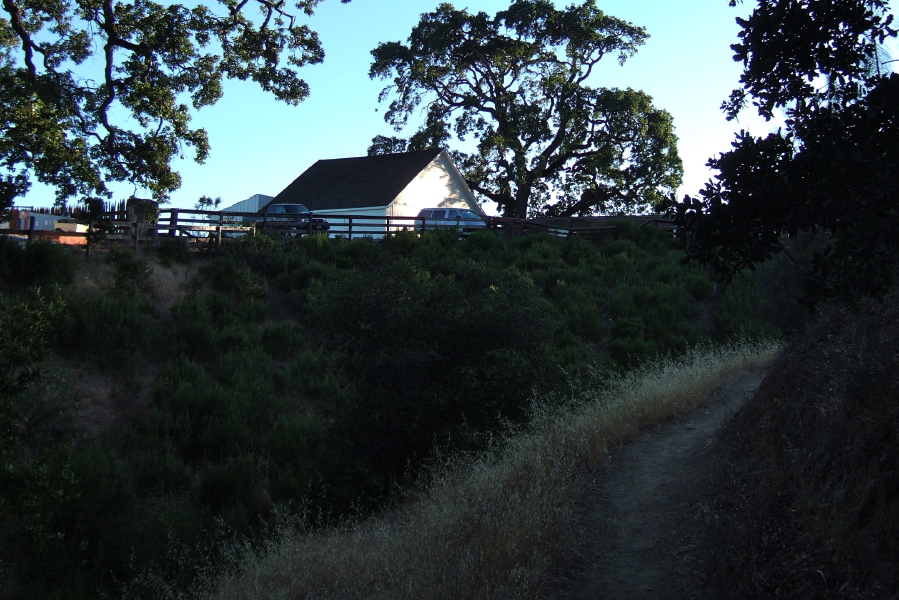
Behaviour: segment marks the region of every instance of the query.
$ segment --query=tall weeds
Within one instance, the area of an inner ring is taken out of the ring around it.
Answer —
[[[486,454],[454,456],[434,465],[429,479],[416,498],[379,517],[325,529],[284,526],[260,545],[232,547],[232,572],[209,581],[196,596],[209,599],[304,598],[537,598],[551,573],[571,558],[572,534],[568,524],[589,476],[601,463],[609,448],[634,436],[643,427],[676,416],[702,403],[716,386],[739,371],[761,369],[780,349],[773,343],[742,343],[699,350],[677,360],[657,362],[614,381],[597,381],[573,391],[567,409],[559,409],[557,401],[534,404],[529,424],[509,433]]]

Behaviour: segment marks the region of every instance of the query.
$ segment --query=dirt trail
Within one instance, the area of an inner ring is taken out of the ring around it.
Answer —
[[[648,429],[638,440],[613,452],[606,466],[598,475],[586,497],[585,505],[576,523],[582,564],[567,576],[554,598],[558,600],[577,600],[690,599],[703,597],[704,578],[702,570],[703,544],[703,515],[710,492],[709,488],[718,458],[714,450],[716,433],[757,388],[762,380],[760,375],[741,375],[728,382],[712,395],[707,405],[677,420]]]

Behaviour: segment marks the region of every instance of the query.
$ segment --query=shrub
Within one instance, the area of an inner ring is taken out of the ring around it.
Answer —
[[[62,306],[58,298],[48,297],[35,292],[26,301],[16,301],[0,296],[0,391],[0,575],[3,575],[7,544],[14,547],[16,542],[39,545],[55,537],[57,530],[52,518],[54,510],[71,496],[71,470],[65,462],[78,431],[75,419],[76,405],[67,394],[59,377],[44,362],[49,352],[49,338]]]
[[[0,239],[0,281],[4,287],[23,290],[33,286],[50,287],[56,285],[63,286],[72,282],[80,261],[72,249],[46,241],[38,240],[22,245],[3,236]]]
[[[122,296],[135,296],[147,294],[151,288],[150,277],[152,270],[144,259],[139,258],[132,250],[111,247],[105,261],[112,265],[114,273],[113,291]]]
[[[200,506],[221,518],[228,526],[239,531],[244,530],[253,523],[258,504],[259,484],[258,469],[250,455],[240,455],[221,462],[208,463],[203,471],[196,492]]]
[[[282,359],[287,357],[294,353],[301,348],[304,341],[302,333],[296,322],[292,321],[284,321],[276,323],[268,323],[264,325],[261,331],[261,342],[263,350],[271,357],[277,359]]]
[[[190,261],[191,257],[186,238],[178,237],[161,237],[156,248],[157,255],[161,264],[168,267],[174,264],[186,264]]]
[[[460,250],[472,259],[480,261],[493,261],[502,262],[501,256],[507,252],[509,247],[509,242],[493,231],[485,230],[475,232],[468,236],[460,246]]]
[[[719,340],[734,339],[746,337],[756,339],[767,337],[773,337],[776,333],[773,326],[763,319],[761,313],[762,302],[756,287],[756,279],[748,273],[742,273],[724,287],[719,301],[713,314],[714,332],[715,338]]]
[[[243,299],[230,296],[220,292],[211,291],[201,295],[195,295],[173,306],[172,310],[178,346],[184,354],[201,361],[211,361],[233,349],[249,349],[259,347],[263,332],[254,324],[263,319],[268,309],[268,303],[262,299]]]
[[[452,275],[433,275],[404,258],[372,270],[346,272],[342,280],[310,289],[307,316],[330,325],[324,335],[329,345],[348,349],[346,370],[357,393],[338,422],[347,441],[345,461],[358,461],[382,476],[380,493],[404,471],[410,456],[425,457],[436,445],[457,445],[472,432],[485,433],[505,419],[521,419],[532,387],[543,378],[543,347],[551,340],[555,326],[552,310],[529,281],[513,271],[489,267],[468,261]]]
[[[142,545],[139,533],[142,523],[134,511],[138,498],[134,480],[130,475],[127,464],[119,458],[114,448],[100,440],[80,443],[70,456],[74,492],[54,510],[54,526],[66,535],[56,537],[28,550],[28,560],[22,571],[31,597],[50,598],[86,598],[97,597],[115,588],[115,581],[105,579],[114,573],[120,577],[129,575],[137,545]]]
[[[166,364],[160,373],[154,396],[153,412],[150,416],[155,428],[162,428],[158,435],[173,447],[185,461],[196,464],[206,460],[216,460],[246,451],[254,447],[256,439],[247,420],[253,399],[242,390],[236,390],[215,380],[197,363],[180,356]]]
[[[571,391],[570,410],[559,410],[556,399],[535,408],[532,422],[503,437],[490,452],[443,456],[432,465],[431,477],[412,498],[386,514],[329,528],[287,525],[267,536],[263,543],[242,545],[236,567],[211,582],[198,596],[208,598],[290,597],[295,598],[528,598],[549,596],[560,570],[571,564],[574,544],[570,522],[590,478],[589,474],[602,466],[608,448],[637,434],[643,428],[694,407],[734,372],[764,364],[778,348],[741,346],[695,353],[680,361],[653,364],[644,371],[598,385],[577,384]]]
[[[562,249],[558,241],[547,236],[534,236],[527,238],[529,242],[514,265],[520,270],[524,272],[549,269],[560,265],[562,260]]]
[[[285,414],[278,418],[271,430],[268,441],[268,463],[271,467],[269,490],[273,501],[286,504],[317,495],[321,492],[315,489],[325,478],[324,467],[330,466],[326,458],[328,433],[321,420],[313,417]]]
[[[57,348],[63,353],[73,357],[86,358],[95,365],[105,369],[110,368],[127,367],[135,357],[152,356],[158,351],[163,337],[156,325],[152,306],[140,297],[87,296],[68,294],[66,298],[66,308],[62,315],[57,337]]]
[[[246,263],[238,261],[233,254],[225,253],[203,267],[201,271],[212,290],[226,294],[238,300],[243,298],[256,299],[263,298],[268,290],[268,285],[264,278],[253,272]]]
[[[385,250],[393,254],[400,255],[406,254],[410,252],[421,244],[421,240],[419,236],[416,232],[409,230],[403,230],[384,237],[383,244]]]
[[[37,588],[42,597],[117,596],[121,584],[168,555],[158,572],[166,574],[169,597],[176,597],[195,574],[196,549],[229,527],[251,536],[275,504],[314,508],[336,520],[356,512],[380,507],[410,482],[429,457],[488,448],[496,435],[527,420],[534,394],[571,385],[574,377],[607,381],[611,371],[683,350],[700,341],[718,299],[705,272],[679,265],[680,255],[653,230],[624,227],[598,249],[581,239],[564,240],[543,236],[507,239],[481,231],[459,241],[456,235],[398,233],[383,240],[329,240],[321,236],[304,237],[291,244],[258,238],[236,241],[202,267],[187,298],[174,306],[164,329],[145,299],[146,264],[127,251],[112,251],[118,293],[101,297],[67,293],[68,304],[56,341],[59,350],[105,369],[157,375],[150,405],[104,433],[73,448],[81,496],[52,516],[67,538],[23,554],[34,582],[40,569],[60,568]],[[727,310],[740,317],[750,304],[734,301]],[[82,519],[78,515],[93,503],[109,503]],[[79,542],[88,548],[89,565],[79,563]]]

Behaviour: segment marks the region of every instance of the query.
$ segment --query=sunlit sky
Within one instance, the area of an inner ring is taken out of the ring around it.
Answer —
[[[170,206],[192,207],[201,195],[221,198],[224,207],[258,193],[276,195],[317,160],[364,155],[373,135],[396,135],[383,120],[384,106],[378,104],[378,93],[386,82],[367,78],[372,50],[379,42],[405,41],[422,13],[432,11],[440,0],[353,0],[348,4],[325,0],[307,22],[319,34],[327,55],[323,64],[304,67],[301,72],[311,86],[311,97],[296,107],[278,102],[249,82],[227,82],[224,97],[214,106],[198,111],[192,124],[208,130],[212,151],[206,163],[200,166],[187,157],[176,164],[184,183],[172,196]],[[750,13],[752,1],[730,8],[727,0],[598,0],[597,6],[606,13],[646,28],[650,37],[637,54],[620,67],[613,56],[591,76],[592,86],[642,89],[653,97],[654,104],[672,113],[686,175],[678,196],[695,193],[712,174],[705,165],[709,157],[728,149],[736,131],[744,128],[762,135],[774,126],[747,110],[739,122],[728,122],[718,107],[737,83],[742,67],[733,61],[730,47],[737,39],[736,17]],[[510,0],[471,0],[453,5],[492,14],[507,7]],[[19,205],[50,206],[53,202],[52,190],[36,185]],[[148,196],[127,185],[115,188],[120,200],[134,194]]]

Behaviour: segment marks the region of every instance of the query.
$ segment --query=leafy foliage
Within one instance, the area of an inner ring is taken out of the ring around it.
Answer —
[[[381,101],[394,96],[384,119],[399,131],[421,104],[427,105],[426,123],[407,141],[378,135],[369,151],[379,153],[441,146],[454,135],[461,141],[470,135],[479,142],[476,154],[455,153],[455,157],[472,189],[497,203],[507,216],[525,218],[529,212],[563,216],[629,212],[654,206],[679,186],[682,170],[670,115],[654,107],[646,94],[629,89],[592,88],[587,82],[596,65],[606,56],[616,56],[620,64],[633,55],[647,37],[646,30],[602,13],[591,0],[560,10],[547,0],[515,0],[510,7],[492,17],[483,12],[472,14],[444,2],[432,13],[424,14],[405,45],[398,42],[381,43],[372,53],[371,78],[392,78],[393,83],[381,92]]]
[[[782,0],[774,2],[761,2],[748,19],[737,18],[742,29],[739,43],[732,46],[735,60],[744,63],[745,69],[740,81],[744,85],[736,90],[722,107],[730,118],[735,118],[750,95],[761,116],[771,118],[776,110],[786,108],[789,116],[798,125],[823,105],[850,103],[864,96],[872,83],[891,70],[884,65],[871,63],[880,60],[875,46],[897,33],[891,28],[893,17],[887,13],[888,2],[881,0],[849,0],[829,1],[807,0]],[[738,0],[730,0],[732,7]]]
[[[525,401],[534,386],[547,378],[544,346],[552,337],[555,325],[550,307],[526,279],[515,273],[462,259],[438,264],[429,261],[430,269],[401,258],[388,267],[350,271],[325,287],[313,286],[306,306],[312,320],[329,323],[327,338],[347,350],[347,369],[358,392],[341,417],[353,460],[383,478],[376,491],[382,494],[390,488],[390,481],[402,477],[410,458],[423,459],[437,446],[471,449],[475,438],[497,428],[501,419],[521,420],[527,406]]]
[[[4,333],[0,338],[0,537],[11,547],[45,543],[59,536],[53,518],[54,512],[63,504],[71,499],[71,470],[65,462],[76,430],[73,403],[65,395],[45,363],[54,325],[64,305],[57,294],[45,294],[36,288],[26,302],[0,296],[0,327]],[[0,580],[8,577],[5,566],[0,559]]]
[[[892,280],[899,251],[899,189],[894,175],[899,165],[899,76],[871,66],[878,55],[877,44],[896,34],[884,1],[823,0],[761,2],[749,19],[741,21],[740,43],[734,45],[735,59],[744,62],[743,84],[722,107],[733,119],[751,95],[761,115],[770,118],[777,109],[786,112],[786,128],[761,139],[741,131],[731,149],[708,163],[720,173],[696,198],[687,197],[677,206],[678,222],[688,235],[689,254],[729,276],[746,267],[752,267],[783,250],[784,237],[819,231],[827,241],[816,256],[809,278],[808,300],[853,293],[883,292]]]
[[[200,4],[159,4],[152,2],[65,2],[58,0],[39,2],[8,0],[3,3],[5,14],[0,20],[0,204],[0,210],[9,206],[14,198],[26,192],[33,178],[56,188],[58,202],[71,197],[110,196],[106,183],[125,181],[150,191],[158,201],[180,186],[180,176],[170,168],[172,160],[183,155],[185,147],[193,149],[197,161],[202,163],[210,150],[205,130],[190,128],[191,111],[214,104],[221,96],[223,78],[250,79],[280,100],[296,105],[308,95],[308,85],[297,75],[296,67],[322,61],[323,53],[317,35],[285,10],[284,3],[256,2],[222,2],[215,8]],[[320,0],[297,0],[296,8],[310,15]],[[248,15],[251,6],[259,9],[259,15]]]
[[[0,286],[16,291],[34,286],[47,288],[56,285],[62,286],[71,282],[78,267],[78,259],[66,248],[48,242],[36,241],[22,246],[4,236],[0,241]]]

